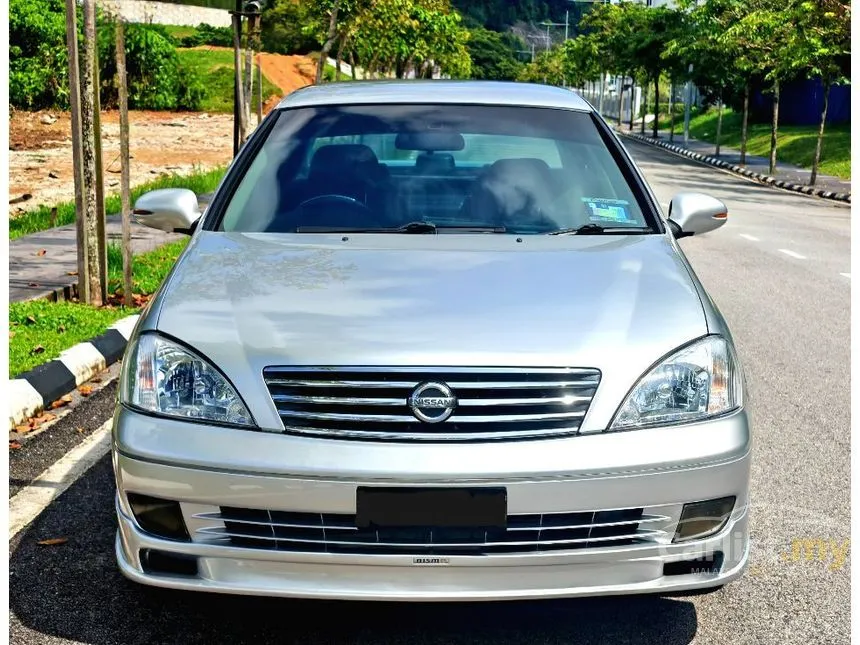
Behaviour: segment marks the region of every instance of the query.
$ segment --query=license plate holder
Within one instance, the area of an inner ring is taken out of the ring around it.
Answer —
[[[356,524],[358,528],[433,527],[468,528],[506,528],[507,518],[507,494],[505,488],[480,487],[466,488],[358,487],[356,497]]]

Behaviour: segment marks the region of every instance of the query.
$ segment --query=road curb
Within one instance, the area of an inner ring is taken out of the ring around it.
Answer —
[[[38,413],[120,359],[140,316],[136,314],[121,319],[112,325],[106,332],[63,351],[58,358],[38,366],[8,381],[7,390],[9,394],[7,402],[10,430]]]
[[[683,147],[638,134],[626,132],[618,130],[619,134],[650,145],[663,148],[675,153],[715,167],[730,171],[738,175],[753,179],[763,184],[790,191],[846,203],[851,203],[851,193],[838,193],[777,179],[777,178],[752,171],[736,164],[731,164],[722,160],[695,152]]]

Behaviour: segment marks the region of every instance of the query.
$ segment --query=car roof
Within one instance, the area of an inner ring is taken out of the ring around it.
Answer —
[[[592,112],[593,108],[578,94],[570,90],[547,85],[513,82],[485,81],[418,80],[349,81],[308,86],[295,91],[285,97],[278,106],[278,109],[332,105],[365,104],[426,103],[477,104],[559,108],[587,112]]]

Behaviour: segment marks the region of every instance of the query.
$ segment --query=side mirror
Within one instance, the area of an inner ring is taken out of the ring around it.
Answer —
[[[669,208],[669,223],[675,237],[679,238],[707,233],[721,227],[727,220],[727,207],[720,201],[705,194],[690,192],[677,193],[672,199]]]
[[[139,223],[148,227],[165,231],[189,234],[193,231],[193,227],[201,215],[198,199],[195,193],[187,189],[171,188],[151,191],[144,194],[136,201],[133,211],[134,218]]]

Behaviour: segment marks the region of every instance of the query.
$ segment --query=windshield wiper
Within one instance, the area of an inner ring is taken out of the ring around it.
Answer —
[[[619,234],[644,233],[653,231],[650,227],[624,227],[610,226],[606,227],[593,223],[589,223],[581,226],[561,229],[549,232],[547,235],[563,235],[610,234]]]
[[[489,233],[506,233],[505,227],[497,226],[439,226],[429,221],[413,221],[398,227],[385,228],[353,227],[335,227],[303,226],[296,229],[296,233],[384,233],[417,234],[435,233],[440,230],[454,230],[460,232]]]

